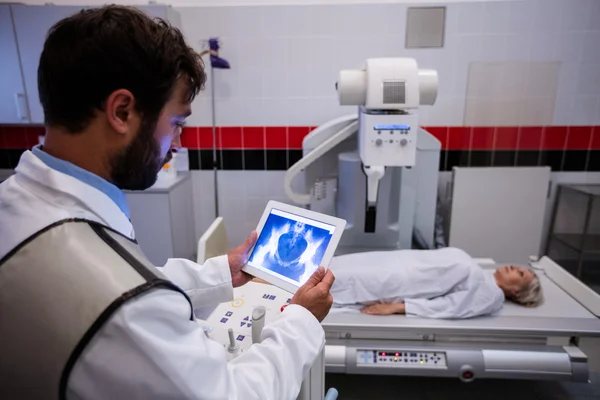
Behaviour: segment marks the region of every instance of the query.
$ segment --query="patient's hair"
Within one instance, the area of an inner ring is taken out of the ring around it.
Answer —
[[[526,285],[515,295],[511,296],[510,300],[516,303],[526,307],[537,307],[543,302],[544,298],[540,280],[537,274],[532,270],[532,278],[530,282]]]

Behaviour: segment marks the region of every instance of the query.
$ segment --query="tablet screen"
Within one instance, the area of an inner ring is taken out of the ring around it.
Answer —
[[[248,262],[249,265],[298,286],[304,284],[320,264],[335,230],[335,226],[276,209],[272,209],[267,219]]]

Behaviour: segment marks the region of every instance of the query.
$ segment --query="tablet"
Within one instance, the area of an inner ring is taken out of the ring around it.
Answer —
[[[258,238],[246,264],[243,269],[246,273],[262,279],[291,293],[295,293],[299,287],[303,285],[319,266],[327,267],[332,258],[346,225],[345,220],[271,200],[267,205],[257,228]]]

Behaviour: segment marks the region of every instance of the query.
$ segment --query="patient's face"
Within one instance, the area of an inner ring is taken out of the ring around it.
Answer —
[[[511,292],[513,294],[529,284],[533,278],[533,275],[532,271],[526,268],[513,266],[499,267],[496,271],[494,275],[500,287],[506,292]]]

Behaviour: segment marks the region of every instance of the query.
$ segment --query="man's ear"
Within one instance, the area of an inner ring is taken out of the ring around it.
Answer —
[[[135,131],[134,122],[133,120],[135,99],[133,95],[129,90],[124,89],[120,89],[111,93],[106,100],[105,111],[108,123],[118,134],[126,134]]]
[[[512,288],[511,290],[510,288],[510,292],[513,297],[514,297],[518,296],[520,292],[519,289],[515,288]]]

